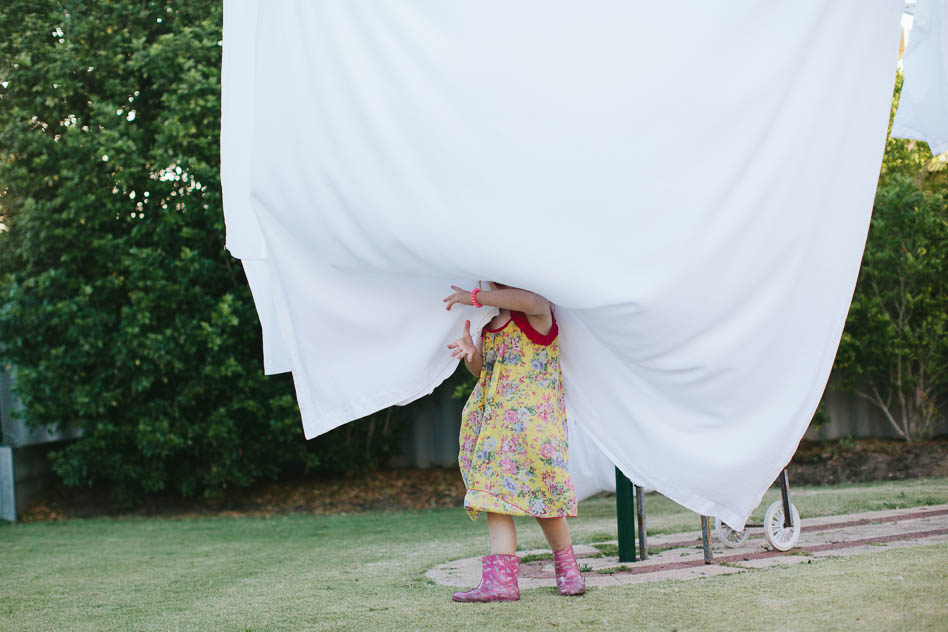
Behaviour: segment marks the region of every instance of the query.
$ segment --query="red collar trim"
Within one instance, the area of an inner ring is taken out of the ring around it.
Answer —
[[[497,333],[505,329],[513,320],[511,316],[504,324],[497,328],[491,329],[485,326],[483,330],[489,332],[493,333]]]
[[[554,316],[551,314],[553,321],[550,331],[546,334],[542,334],[533,328],[526,316],[523,312],[515,311],[511,311],[511,319],[521,330],[528,338],[533,343],[544,346],[551,344],[556,339],[558,332],[558,326]]]

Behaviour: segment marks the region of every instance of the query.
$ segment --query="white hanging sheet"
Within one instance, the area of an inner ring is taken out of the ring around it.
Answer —
[[[582,497],[607,486],[612,462],[635,483],[658,491],[684,506],[740,529],[794,452],[824,391],[848,310],[866,237],[883,150],[898,53],[902,0],[737,0],[727,3],[540,0],[462,2],[445,0],[283,0],[265,3],[225,0],[222,159],[228,249],[243,261],[260,315],[267,373],[292,370],[306,439],[390,405],[409,402],[430,392],[458,366],[446,348],[470,318],[475,336],[491,314],[488,310],[442,308],[450,283],[470,288],[481,278],[537,291],[557,305],[571,440],[571,470],[584,477]]]
[[[891,132],[894,137],[911,138],[926,141],[935,155],[948,151],[948,0],[919,0],[915,7],[913,21],[907,47],[903,55],[904,79],[898,107]]]

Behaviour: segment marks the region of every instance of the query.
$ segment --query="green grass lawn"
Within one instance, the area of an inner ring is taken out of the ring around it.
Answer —
[[[278,516],[269,518],[103,519],[0,525],[0,630],[469,630],[476,629],[571,630],[579,628],[669,630],[948,630],[948,544],[889,550],[847,558],[836,558],[687,581],[667,581],[612,588],[591,588],[583,597],[563,598],[550,588],[523,591],[520,603],[458,604],[451,601],[452,588],[435,585],[423,576],[430,567],[453,559],[486,553],[486,520],[471,521],[461,508],[322,516]],[[803,517],[881,509],[948,503],[948,478],[813,488],[791,487],[791,498]],[[614,500],[599,498],[580,503],[579,518],[570,520],[576,543],[616,538]],[[699,517],[656,494],[647,495],[649,534],[699,529]],[[534,520],[517,518],[522,549],[546,546]],[[780,495],[777,487],[770,490],[752,520],[759,521],[766,506]]]

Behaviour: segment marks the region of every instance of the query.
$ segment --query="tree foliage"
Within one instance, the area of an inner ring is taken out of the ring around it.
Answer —
[[[911,441],[927,436],[944,415],[948,394],[948,185],[944,157],[933,158],[926,142],[888,137],[861,270],[834,367],[840,386],[877,405],[900,436]],[[902,77],[898,78],[892,111],[895,115]]]
[[[31,424],[69,422],[83,429],[82,439],[51,453],[53,468],[68,485],[108,484],[120,499],[130,500],[140,492],[170,489],[185,494],[215,495],[230,486],[243,486],[286,469],[362,467],[384,454],[392,428],[369,422],[305,442],[289,375],[265,377],[262,373],[260,328],[241,265],[225,250],[219,171],[221,8],[220,1],[62,2],[6,0],[0,10],[0,149],[0,357],[16,366],[18,390]]]

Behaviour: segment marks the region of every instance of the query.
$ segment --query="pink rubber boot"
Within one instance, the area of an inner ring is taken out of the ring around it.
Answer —
[[[479,585],[470,591],[453,593],[453,601],[468,602],[512,601],[520,599],[518,582],[520,559],[517,555],[497,554],[482,556],[482,577]]]
[[[559,595],[579,595],[584,594],[586,589],[584,580],[578,568],[572,545],[559,551],[553,551],[557,588]]]

